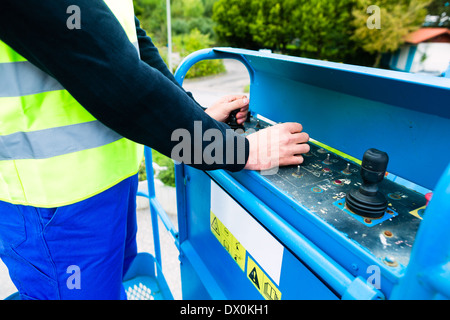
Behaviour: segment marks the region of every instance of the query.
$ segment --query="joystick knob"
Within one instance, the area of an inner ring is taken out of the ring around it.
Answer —
[[[244,126],[241,124],[239,124],[238,125],[236,116],[240,109],[236,109],[231,112],[226,122],[233,130],[240,129],[244,129]]]
[[[382,193],[378,191],[378,185],[384,178],[389,158],[386,153],[373,148],[367,150],[364,154],[361,166],[361,172],[360,172],[363,182],[359,189],[351,190],[346,196],[346,205],[351,211],[359,215],[370,218],[378,218],[383,216],[388,204],[386,198]]]

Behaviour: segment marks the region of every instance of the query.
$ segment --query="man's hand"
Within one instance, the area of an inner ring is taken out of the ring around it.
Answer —
[[[237,109],[240,109],[236,116],[238,124],[242,124],[246,119],[249,106],[249,99],[244,95],[228,95],[221,98],[213,105],[205,110],[206,113],[214,119],[221,122],[225,122],[228,118],[231,112]]]
[[[253,170],[267,170],[289,165],[300,165],[303,161],[302,154],[309,152],[310,146],[305,143],[309,141],[309,135],[303,131],[302,124],[296,123],[284,123],[269,127],[247,136],[250,146],[249,158],[244,169]]]

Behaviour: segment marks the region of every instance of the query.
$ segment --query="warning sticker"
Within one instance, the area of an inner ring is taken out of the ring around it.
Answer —
[[[265,273],[253,260],[249,255],[247,261],[247,276],[248,278],[258,290],[261,294],[266,300],[281,300],[281,293],[276,286]]]
[[[210,218],[211,231],[222,245],[243,271],[245,270],[245,264],[246,250],[241,244],[233,235],[211,211]]]
[[[265,300],[281,300],[280,283],[281,272],[284,250],[284,246],[275,238],[237,202],[212,180],[211,181],[210,228],[211,232],[240,268],[242,272],[232,273],[235,276],[245,278],[251,291],[253,285]],[[219,263],[229,263],[224,261]]]
[[[423,215],[425,211],[426,207],[427,206],[423,206],[421,207],[409,212],[411,214],[415,216],[420,219],[423,219]]]

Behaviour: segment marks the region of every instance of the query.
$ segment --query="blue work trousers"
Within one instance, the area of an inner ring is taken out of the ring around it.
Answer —
[[[21,299],[126,299],[122,284],[122,278],[137,253],[136,234],[137,230],[136,217],[136,196],[138,181],[137,174],[99,194],[88,199],[71,205],[47,209],[12,204],[0,201],[0,256],[8,268],[12,280],[19,292]]]

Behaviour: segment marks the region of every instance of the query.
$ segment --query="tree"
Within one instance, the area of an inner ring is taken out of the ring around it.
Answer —
[[[211,47],[213,43],[209,36],[201,33],[198,29],[193,29],[189,34],[185,34],[179,35],[174,36],[174,47],[182,56],[186,56],[196,51],[207,48]],[[201,61],[192,66],[186,75],[186,78],[191,78],[217,74],[221,73],[225,71],[225,67],[222,60],[212,59],[214,60],[207,60]]]
[[[133,0],[135,10],[135,14],[140,21],[141,25],[152,38],[156,43],[166,43],[167,41],[166,9],[165,1],[157,0]]]
[[[445,27],[450,28],[450,1],[444,0],[433,0],[428,7],[429,18],[425,26],[428,27]]]
[[[215,30],[219,38],[233,46],[251,49],[267,48],[285,53],[293,54],[315,58],[339,61],[344,61],[347,56],[355,50],[350,37],[353,31],[351,24],[353,18],[351,13],[353,5],[356,0],[219,0],[214,7],[213,18],[217,25]]]
[[[375,27],[371,29],[372,18],[378,18],[367,15],[367,9],[373,4],[373,0],[357,0],[357,4],[353,11],[354,18],[353,23],[355,30],[352,39],[367,52],[376,55],[375,61],[373,66],[378,67],[383,53],[394,52],[404,43],[404,39],[407,34],[419,28],[424,21],[427,12],[426,7],[430,4],[430,0],[378,0],[379,16],[379,28]]]
[[[189,34],[193,29],[197,29],[204,34],[208,34],[214,38],[213,23],[211,17],[213,4],[218,0],[171,0],[171,9],[172,31],[174,35],[181,34]],[[154,42],[163,44],[167,42],[166,6],[166,1],[162,0],[133,0],[135,8],[135,13],[144,28],[152,37]]]
[[[252,33],[250,29],[250,25],[253,21],[257,13],[253,11],[255,6],[251,6],[254,0],[218,0],[213,7],[213,14],[212,18],[216,25],[214,29],[219,39],[227,43],[232,46],[250,49],[256,49],[260,46],[253,41]]]
[[[354,51],[354,44],[350,39],[353,32],[353,28],[351,22],[353,18],[351,13],[355,0],[336,0],[332,1],[324,0],[289,0],[289,10],[292,10],[292,17],[289,25],[291,29],[291,35],[298,40],[296,45],[301,55],[318,59],[323,59],[337,61],[345,61],[348,56]]]
[[[262,48],[266,48],[283,52],[285,51],[286,46],[291,40],[288,34],[289,22],[291,24],[290,13],[286,5],[285,1],[273,0],[261,0],[257,1],[252,1],[252,12],[256,13],[252,22],[249,26],[250,33],[251,33],[253,42]]]

